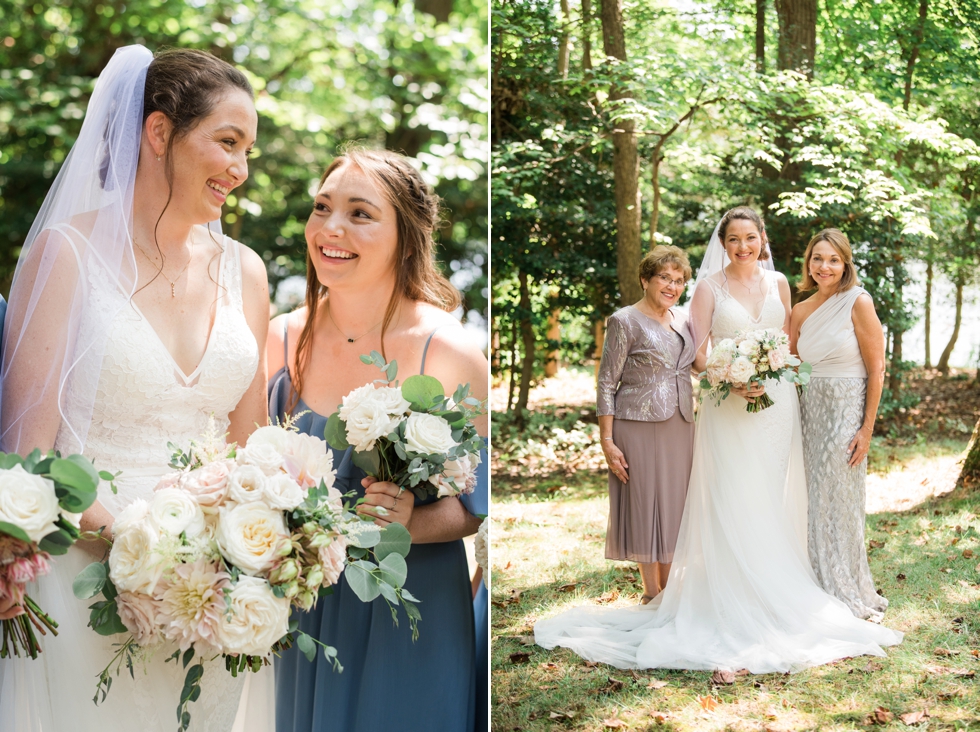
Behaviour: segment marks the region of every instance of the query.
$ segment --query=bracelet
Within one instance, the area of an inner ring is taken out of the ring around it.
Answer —
[[[611,437],[605,437],[601,439],[605,440],[603,441],[608,440],[613,440],[613,438]]]

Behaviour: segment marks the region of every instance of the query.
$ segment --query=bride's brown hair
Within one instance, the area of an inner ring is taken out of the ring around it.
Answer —
[[[373,180],[396,212],[397,226],[397,241],[395,253],[395,285],[387,306],[381,326],[381,353],[385,357],[384,335],[394,316],[401,295],[410,300],[428,303],[447,311],[454,311],[461,303],[460,293],[438,270],[435,264],[433,234],[439,223],[441,211],[440,200],[405,157],[397,153],[351,146],[344,149],[321,176],[318,190],[332,173],[347,165],[356,167]],[[307,248],[307,288],[305,302],[309,314],[297,342],[296,373],[291,375],[293,390],[288,406],[290,410],[295,407],[301,393],[305,370],[309,362],[315,324],[327,299],[328,289],[319,282],[310,254]]]

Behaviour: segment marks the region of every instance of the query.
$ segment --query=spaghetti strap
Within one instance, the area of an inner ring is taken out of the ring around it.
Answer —
[[[426,341],[423,351],[421,362],[420,370],[420,374],[425,374],[425,365],[427,354],[428,349],[432,338],[435,334],[442,326],[437,326],[429,335]]]
[[[284,367],[286,374],[289,374],[288,357],[288,332],[289,322],[288,320],[289,316],[287,313],[287,317],[284,320],[283,335],[284,347]]]

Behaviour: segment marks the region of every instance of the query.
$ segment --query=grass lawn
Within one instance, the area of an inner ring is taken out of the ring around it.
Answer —
[[[586,662],[565,649],[547,651],[532,644],[534,622],[577,604],[629,605],[638,602],[641,587],[635,565],[603,559],[607,509],[605,471],[582,470],[522,477],[514,474],[494,481],[492,605],[492,729],[496,732],[523,730],[909,730],[980,730],[980,693],[975,676],[980,667],[980,518],[980,493],[959,491],[923,501],[904,511],[869,514],[867,524],[871,568],[879,589],[891,600],[884,624],[907,633],[903,644],[888,650],[888,658],[853,658],[790,675],[740,676],[732,684],[714,683],[708,672],[626,671]],[[965,448],[965,439],[891,446],[877,438],[871,458],[877,481],[900,492],[902,475],[929,475],[930,466]]]

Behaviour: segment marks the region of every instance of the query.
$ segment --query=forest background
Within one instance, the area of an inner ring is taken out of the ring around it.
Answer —
[[[483,0],[338,0],[48,0],[0,0],[0,293],[7,295],[20,249],[47,190],[76,137],[96,78],[117,48],[139,42],[152,50],[185,46],[207,50],[244,70],[255,89],[260,124],[248,181],[227,198],[222,221],[225,232],[256,250],[266,262],[277,311],[290,310],[305,294],[305,227],[319,175],[345,141],[401,151],[415,160],[446,205],[444,224],[437,234],[437,254],[446,273],[464,294],[463,316],[481,341],[485,342],[488,292],[487,225],[488,6]]]
[[[980,166],[980,4],[969,0],[705,0],[519,0],[493,4],[491,66],[493,317],[491,326],[494,370],[506,391],[497,422],[502,439],[525,427],[530,387],[562,364],[587,364],[601,352],[602,322],[614,309],[641,299],[636,265],[653,243],[670,242],[686,249],[696,270],[716,221],[729,206],[747,203],[765,214],[776,266],[794,284],[799,280],[802,254],[812,233],[833,225],[849,235],[863,283],[874,298],[887,335],[887,380],[880,412],[882,431],[900,425],[921,396],[907,384],[913,366],[903,347],[912,325],[925,322],[924,366],[948,375],[951,355],[963,330],[964,296],[977,281]],[[953,322],[934,332],[935,291],[942,282],[955,300]]]

